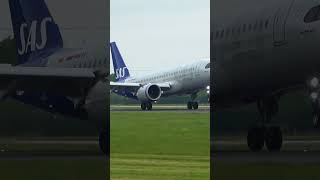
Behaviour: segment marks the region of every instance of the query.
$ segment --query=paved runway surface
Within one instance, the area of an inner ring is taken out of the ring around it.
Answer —
[[[236,140],[217,140],[210,143],[214,146],[211,154],[213,162],[216,161],[220,162],[233,163],[320,163],[320,140],[284,140],[283,145],[281,152],[268,152],[264,146],[263,152],[251,152],[249,151],[245,140]]]
[[[102,153],[99,148],[98,141],[94,139],[87,139],[83,140],[79,139],[72,140],[68,139],[57,140],[51,139],[33,139],[27,140],[5,139],[1,139],[0,144],[0,160],[106,160],[106,156]]]
[[[24,160],[28,161],[37,160],[107,160],[107,157],[101,154],[79,153],[73,153],[75,154],[67,153],[63,153],[57,154],[53,152],[52,153],[48,152],[44,152],[40,153],[39,152],[35,153],[20,153],[16,152],[18,153],[4,153],[0,155],[0,160]]]
[[[210,112],[210,106],[200,105],[198,110],[188,110],[186,106],[187,105],[153,105],[153,107],[152,111],[142,111],[139,105],[129,105],[127,106],[123,105],[119,106],[115,106],[111,105],[110,110],[110,111],[119,112],[134,112],[138,111],[145,112],[178,112],[199,113],[206,113]]]
[[[261,152],[257,153],[249,152],[219,152],[215,153],[212,153],[212,159],[211,159],[214,164],[215,161],[219,162],[228,163],[291,163],[289,164],[296,163],[320,163],[320,152]]]

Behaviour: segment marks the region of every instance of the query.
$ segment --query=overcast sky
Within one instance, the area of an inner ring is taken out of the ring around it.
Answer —
[[[160,70],[193,62],[200,59],[209,58],[210,54],[210,0],[162,0],[158,1],[142,0],[111,0],[111,13],[110,36],[111,40],[116,42],[127,65],[132,75],[140,75],[150,73],[155,70]],[[113,68],[110,65],[112,73]]]

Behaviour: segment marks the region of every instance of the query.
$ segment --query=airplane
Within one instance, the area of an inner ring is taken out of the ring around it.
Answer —
[[[104,153],[109,153],[108,116],[108,86],[106,78],[109,74],[107,57],[99,58],[84,49],[75,49],[65,48],[63,39],[59,28],[49,10],[44,0],[9,0],[9,4],[13,29],[14,37],[16,44],[16,52],[18,63],[14,65],[10,64],[0,64],[0,100],[11,98],[44,110],[53,113],[84,120],[89,120],[96,124],[100,131],[99,138],[99,146]]]
[[[225,108],[235,108],[247,104],[256,103],[260,116],[257,126],[249,129],[247,137],[247,143],[250,150],[255,152],[261,151],[265,145],[269,151],[280,151],[282,146],[283,141],[281,128],[272,124],[272,120],[279,110],[279,103],[281,96],[294,91],[305,91],[307,95],[312,103],[313,113],[313,121],[314,127],[319,127],[320,103],[320,85],[319,81],[320,75],[320,66],[318,45],[320,41],[319,30],[320,32],[320,1],[304,0],[279,0],[275,1],[253,1],[258,5],[243,6],[238,8],[244,11],[240,13],[225,13],[230,11],[222,11],[229,8],[230,2],[223,1],[214,5],[213,14],[211,24],[211,51],[213,64],[211,94],[213,112]]]
[[[191,94],[191,101],[188,102],[187,107],[189,110],[194,109],[198,109],[198,102],[195,100],[199,91],[204,90],[209,85],[210,75],[210,64],[209,60],[201,60],[188,65],[186,65],[167,70],[162,71],[139,77],[133,77],[131,76],[128,68],[125,63],[115,42],[111,42],[110,44],[116,82],[110,82],[110,87],[112,91],[118,95],[134,99],[141,102],[141,110],[152,110],[152,103],[158,101],[162,96],[167,97],[173,95]]]

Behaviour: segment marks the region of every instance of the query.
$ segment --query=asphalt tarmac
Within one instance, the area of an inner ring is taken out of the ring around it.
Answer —
[[[107,157],[101,152],[99,148],[98,141],[94,139],[88,139],[82,140],[78,139],[74,140],[66,139],[59,140],[47,139],[43,138],[41,139],[22,140],[8,139],[1,139],[0,144],[0,160],[107,160]]]
[[[219,152],[211,153],[211,160],[214,164],[214,162],[233,163],[287,163],[291,164],[298,163],[296,164],[307,163],[320,163],[320,152],[268,152],[264,151],[262,152]]]
[[[149,112],[177,112],[196,113],[209,113],[210,111],[210,107],[206,105],[199,105],[199,109],[195,110],[188,110],[186,105],[160,105],[154,104],[153,107],[152,111],[142,111],[139,105],[123,105],[119,106],[111,105],[110,107],[110,111],[117,112],[134,112],[139,111],[148,113]]]
[[[37,160],[96,160],[107,161],[107,157],[102,154],[79,153],[73,153],[75,154],[69,153],[63,153],[57,154],[53,152],[44,152],[38,153],[40,152],[34,153],[24,153],[16,152],[14,153],[4,153],[0,155],[0,160],[12,160],[16,161],[17,160],[19,161],[24,160],[28,161]]]
[[[211,142],[212,147],[211,152],[211,158],[212,162],[237,163],[288,163],[292,164],[297,163],[320,163],[320,140],[308,140],[306,136],[306,140],[301,139],[297,140],[284,140],[282,148],[280,152],[270,152],[265,148],[260,152],[250,152],[244,140],[218,140]]]

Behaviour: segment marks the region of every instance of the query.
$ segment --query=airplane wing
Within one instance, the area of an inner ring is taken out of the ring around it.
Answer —
[[[83,96],[84,87],[89,88],[93,86],[96,82],[96,77],[94,73],[91,69],[69,68],[62,68],[40,67],[28,67],[18,66],[2,65],[0,68],[0,89],[3,93],[4,90],[6,95],[16,91],[44,91],[49,92],[62,93],[65,95],[70,95],[74,96],[82,94]]]
[[[119,82],[110,82],[110,85],[111,89],[116,90],[126,90],[124,89],[131,91],[137,91],[140,87],[144,86],[144,84],[138,83],[133,83],[127,82],[123,83]],[[162,91],[166,91],[170,89],[171,87],[170,83],[154,83],[160,87]]]

